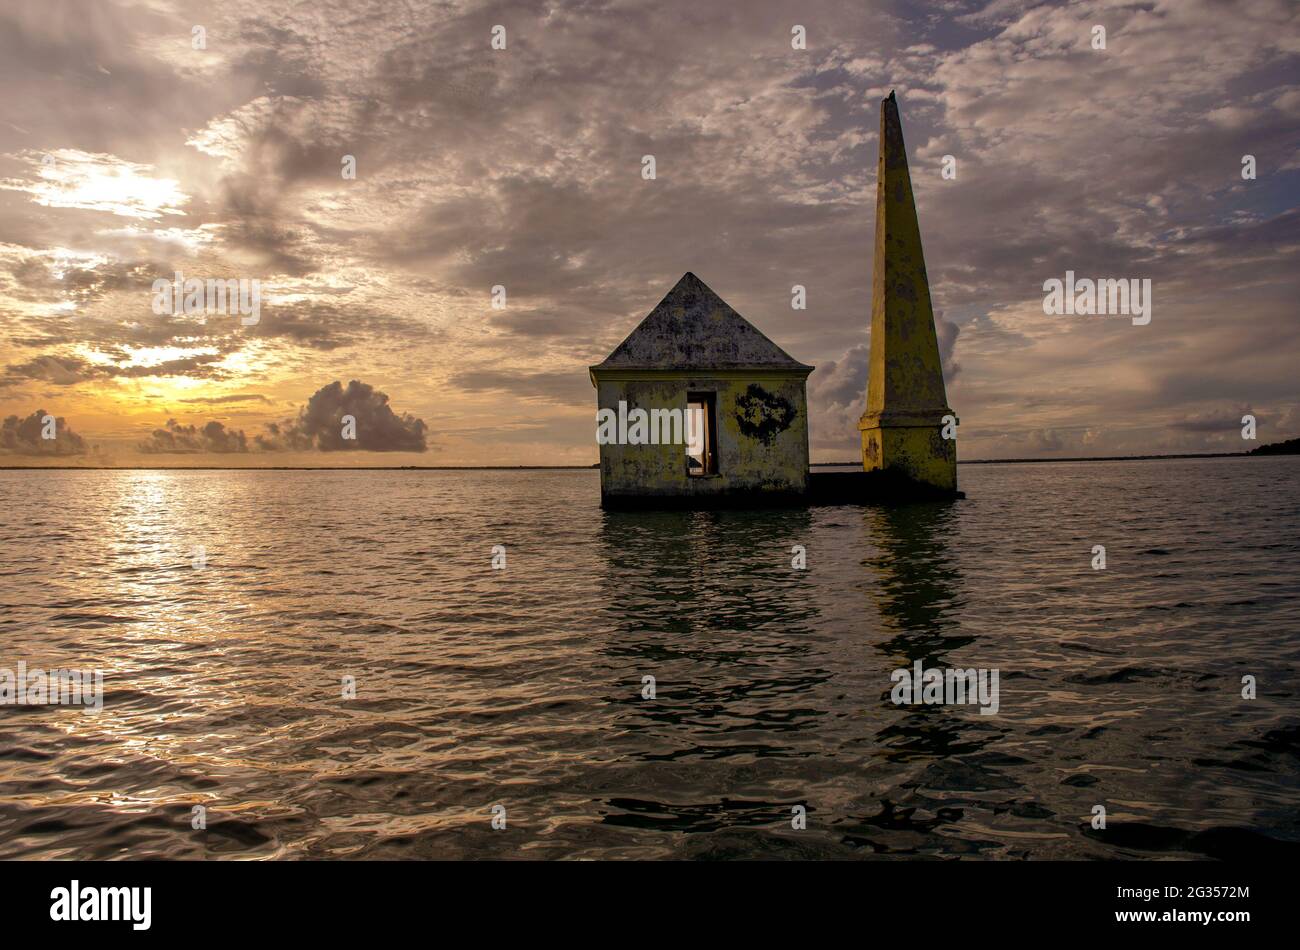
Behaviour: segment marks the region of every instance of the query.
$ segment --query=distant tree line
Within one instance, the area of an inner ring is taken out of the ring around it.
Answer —
[[[1247,454],[1256,455],[1279,455],[1300,454],[1300,438],[1294,438],[1282,442],[1263,445],[1253,450]]]

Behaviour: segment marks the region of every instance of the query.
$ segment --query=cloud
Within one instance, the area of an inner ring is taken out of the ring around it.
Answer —
[[[497,370],[464,370],[452,374],[448,381],[451,385],[468,392],[502,392],[521,399],[541,399],[567,405],[587,406],[594,404],[594,391],[587,374],[567,370],[544,372]]]
[[[271,403],[270,399],[260,394],[232,394],[223,396],[207,397],[183,398],[179,402],[190,404],[218,405],[245,402]]]
[[[323,299],[292,300],[264,306],[258,324],[231,333],[242,333],[246,339],[274,339],[319,351],[330,351],[360,344],[369,344],[387,349],[407,347],[416,342],[430,343],[439,335],[436,331],[415,321],[399,317],[355,301]]]
[[[1188,416],[1171,422],[1170,428],[1185,432],[1198,433],[1231,434],[1238,437],[1243,426],[1242,419],[1245,414],[1256,415],[1257,424],[1267,421],[1268,417],[1252,413],[1249,407],[1234,408],[1222,408]]]
[[[869,371],[869,343],[861,343],[850,348],[838,359],[823,362],[811,375],[808,382],[808,403],[810,430],[810,444],[813,449],[833,450],[837,460],[853,457],[860,439],[858,421],[864,409]]]
[[[397,415],[388,404],[388,396],[357,380],[351,380],[346,388],[338,380],[319,389],[300,410],[295,418],[266,424],[262,433],[249,438],[242,429],[236,430],[217,420],[185,425],[172,418],[137,445],[138,451],[147,454],[239,454],[252,452],[329,451],[347,450],[423,452],[427,450],[427,426],[423,421],[408,414]],[[264,396],[249,394],[180,401],[191,403],[219,404],[249,401],[268,402]],[[356,440],[343,438],[345,416],[353,416]]]
[[[22,364],[9,364],[0,378],[0,386],[14,385],[24,380],[41,380],[61,386],[70,386],[90,380],[117,379],[137,379],[149,377],[182,377],[218,380],[227,378],[232,374],[216,365],[226,357],[224,353],[199,351],[192,355],[158,359],[139,363],[129,362],[133,357],[129,351],[120,354],[126,362],[93,363],[79,357],[41,356]]]
[[[77,358],[63,358],[51,355],[40,356],[21,364],[11,364],[6,368],[4,377],[0,379],[0,385],[16,383],[21,380],[41,380],[64,386],[73,385],[90,377],[89,368],[85,361]]]
[[[851,347],[837,359],[823,362],[808,379],[808,392],[810,423],[810,441],[813,447],[836,450],[840,455],[852,456],[859,444],[858,421],[864,409],[869,375],[870,346],[868,341]],[[950,387],[961,368],[953,359],[960,327],[937,312],[935,316],[936,331],[946,386]]]
[[[28,175],[21,179],[0,179],[0,189],[29,193],[37,204],[53,208],[68,208],[103,212],[139,219],[157,219],[165,215],[185,215],[181,207],[189,201],[189,196],[180,191],[176,179],[154,177],[153,166],[126,161],[112,155],[92,154],[76,149],[56,149],[47,153],[25,152],[16,157],[25,165]]]
[[[11,455],[56,457],[86,455],[89,448],[81,436],[74,432],[63,417],[53,417],[43,409],[39,409],[24,418],[14,415],[7,416],[0,426],[0,454]],[[50,434],[54,438],[45,438]]]
[[[955,349],[960,330],[958,325],[945,319],[943,311],[935,312],[935,326],[945,383],[951,384],[960,371],[960,365],[955,362]]]
[[[390,406],[387,395],[358,380],[351,380],[345,389],[339,381],[332,382],[315,393],[294,419],[268,425],[267,434],[256,436],[257,447],[269,451],[310,450],[325,451],[355,450],[381,452],[423,452],[427,450],[427,427],[424,421],[405,413],[399,416]],[[354,419],[355,439],[344,438],[344,415]]]
[[[863,343],[850,348],[838,360],[828,361],[819,366],[809,378],[809,399],[815,403],[828,406],[838,405],[843,406],[864,404],[869,370],[869,344]]]
[[[466,432],[523,401],[592,406],[586,367],[604,357],[687,269],[696,272],[789,353],[820,368],[808,380],[814,448],[841,456],[854,451],[866,377],[878,99],[898,88],[950,402],[962,420],[962,457],[1052,450],[1085,430],[1098,454],[1163,443],[1212,446],[1218,433],[1186,424],[1227,406],[1252,405],[1282,429],[1300,418],[1293,378],[1300,328],[1293,315],[1300,246],[1296,11],[1283,3],[1251,3],[1249,16],[1227,17],[1213,0],[1054,4],[1015,0],[873,9],[839,0],[816,4],[806,52],[790,50],[785,3],[601,5],[460,2],[316,0],[311,18],[282,5],[233,0],[204,11],[210,48],[191,50],[184,4],[10,0],[0,12],[0,71],[10,108],[0,128],[0,415],[40,403],[54,388],[65,411],[149,405],[222,398],[235,385],[274,395],[274,403],[240,400],[240,425],[269,444],[319,444],[329,425],[277,420],[284,395],[301,377],[383,379]],[[1041,284],[1064,273],[1153,279],[1155,308],[1150,327],[1043,317]],[[148,285],[174,271],[262,280],[262,320],[255,326],[152,315]],[[593,449],[587,425],[570,427],[556,414],[528,445],[528,456],[486,426],[473,449],[520,461]],[[509,51],[491,52],[487,29],[508,23]],[[1107,51],[1088,48],[1095,18],[1107,25]],[[790,310],[791,284],[808,287],[808,310]],[[1239,178],[1243,154],[1258,158],[1258,180]],[[656,155],[657,180],[640,178],[643,154]],[[494,284],[509,290],[506,310],[489,307]],[[939,176],[942,155],[957,157],[957,178]],[[342,155],[356,156],[357,179],[340,177]],[[420,442],[392,423],[398,446]]]
[[[227,429],[222,422],[212,420],[202,426],[178,424],[175,419],[169,419],[164,428],[154,429],[149,438],[138,445],[138,450],[146,454],[243,453],[248,452],[248,441],[244,432]]]

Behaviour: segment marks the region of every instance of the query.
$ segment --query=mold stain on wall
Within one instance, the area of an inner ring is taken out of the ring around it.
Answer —
[[[779,434],[789,428],[798,413],[790,401],[765,389],[757,384],[750,384],[744,393],[736,399],[736,419],[741,433],[747,437],[755,439],[768,446],[772,445]]]

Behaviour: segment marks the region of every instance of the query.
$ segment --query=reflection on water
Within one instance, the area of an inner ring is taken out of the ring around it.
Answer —
[[[887,657],[890,669],[911,669],[918,660],[924,669],[962,666],[949,654],[971,644],[975,638],[962,630],[959,620],[961,571],[949,548],[958,506],[948,502],[877,508],[869,512],[869,530],[876,543],[876,554],[868,559],[877,581],[870,595],[880,615],[883,638],[874,647]],[[887,723],[875,736],[886,757],[902,760],[916,757],[966,755],[980,750],[995,733],[978,731],[970,719],[970,709],[931,705],[901,706],[904,715]],[[899,821],[890,811],[890,824]]]
[[[698,832],[788,822],[799,795],[793,792],[774,802],[750,776],[770,761],[807,756],[805,744],[828,714],[820,695],[831,677],[819,624],[815,591],[792,565],[794,545],[808,540],[812,520],[808,511],[604,513],[601,518],[603,628],[599,635],[611,692],[603,698],[613,711],[614,747],[624,750],[618,770],[622,791],[604,801],[604,823],[639,828]],[[648,698],[646,676],[653,676],[653,699]],[[643,763],[672,763],[672,767],[648,767]]]
[[[595,472],[0,472],[0,664],[104,669],[105,711],[0,706],[0,857],[823,857],[907,855],[1075,857],[1293,854],[1299,838],[1296,694],[1300,604],[1300,465],[1288,459],[963,467],[966,502],[888,508],[656,513],[600,512]],[[890,673],[920,660],[927,667],[998,668],[1002,709],[892,704]],[[1092,544],[1107,544],[1108,570],[1090,570]],[[1259,698],[1240,699],[1241,674],[1259,677]],[[1092,805],[1107,805],[1108,830],[1089,828]],[[507,807],[508,831],[492,831],[490,807]],[[191,808],[208,808],[207,830],[191,829]],[[507,570],[491,569],[491,547],[507,548]],[[793,806],[807,808],[807,829],[791,828]],[[793,545],[806,548],[807,569],[792,567]],[[343,699],[342,678],[356,677],[356,699]]]
[[[910,666],[913,661],[922,660],[926,666],[946,664],[945,652],[968,644],[972,638],[959,634],[958,612],[961,577],[958,564],[949,552],[949,540],[955,529],[956,505],[952,503],[935,503],[871,509],[868,513],[868,530],[875,543],[875,553],[866,559],[876,582],[870,595],[879,614],[882,631],[890,636],[876,646],[900,666]]]

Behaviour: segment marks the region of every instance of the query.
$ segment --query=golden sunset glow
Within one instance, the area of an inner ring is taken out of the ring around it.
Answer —
[[[121,216],[156,220],[165,214],[184,215],[179,207],[188,201],[188,196],[181,192],[177,180],[150,177],[150,167],[122,161],[112,156],[90,154],[73,149],[58,149],[40,156],[28,156],[29,164],[39,164],[39,180],[19,190],[27,190],[35,203],[47,207],[102,211]]]

